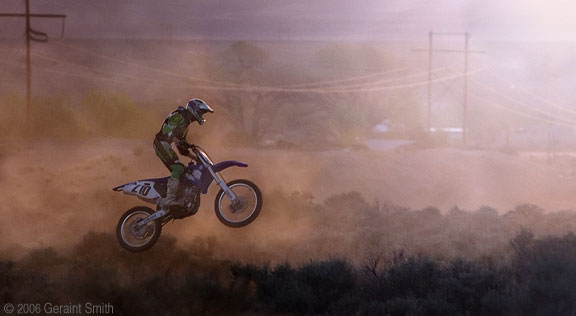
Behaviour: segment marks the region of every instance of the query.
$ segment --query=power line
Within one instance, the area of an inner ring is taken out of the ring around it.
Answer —
[[[477,81],[475,81],[475,84],[481,86],[495,94],[499,95],[506,99],[510,100],[513,103],[517,104],[526,108],[530,108],[531,111],[539,113],[553,118],[560,121],[568,122],[568,123],[576,125],[576,121],[573,121],[563,116],[562,116],[552,113],[547,112],[533,106],[531,106],[526,103],[522,102],[507,95],[503,93],[496,91],[495,89]]]
[[[57,45],[70,49],[84,52],[97,57],[128,65],[136,66],[142,69],[150,70],[159,73],[176,78],[180,78],[189,81],[203,83],[209,85],[228,87],[234,87],[252,89],[255,85],[237,84],[239,83],[203,79],[190,77],[184,74],[165,70],[143,65],[136,62],[128,61],[106,55],[93,52],[85,49],[59,43]],[[406,70],[406,66],[394,69],[363,75],[340,79],[329,80],[274,86],[257,86],[263,88],[278,89],[311,88],[310,86],[315,86],[330,85],[340,83],[352,82],[374,78],[401,71]],[[417,76],[420,74],[409,74],[404,77],[390,78],[383,79],[377,83],[370,83],[364,85],[376,85],[380,83],[396,81],[401,79],[405,79]],[[444,67],[432,70],[435,72],[439,69],[443,69]],[[325,87],[326,89],[330,89],[330,87]],[[347,85],[342,88],[348,87]],[[359,83],[358,85],[363,85]]]
[[[280,92],[303,93],[317,93],[321,94],[338,93],[353,93],[374,92],[409,88],[422,86],[428,84],[428,80],[423,81],[419,81],[408,83],[376,87],[368,88],[346,89],[330,89],[308,88],[304,88],[290,89],[274,87],[256,86],[230,87],[204,86],[194,86],[195,88],[213,90],[227,90],[231,91],[236,90],[252,91],[267,92]],[[437,82],[451,80],[456,78],[460,78],[464,76],[471,76],[481,71],[481,68],[467,73],[459,74],[433,79],[432,82]]]
[[[73,77],[86,79],[91,80],[100,80],[108,82],[113,81],[111,82],[116,82],[125,84],[127,80],[118,78],[110,77],[99,77],[91,76],[86,74],[78,73],[74,73],[66,71],[55,70],[47,69],[39,69],[39,72],[49,73],[62,76],[69,77]],[[16,65],[6,62],[0,61],[0,63],[6,66],[21,69],[25,66]],[[138,79],[137,77],[133,79]]]
[[[379,77],[408,69],[405,67],[401,67],[390,70],[374,73],[363,75],[346,78],[329,80],[319,81],[313,81],[305,83],[298,83],[294,84],[282,85],[279,87],[286,88],[304,88],[316,86],[323,86],[341,83],[351,82],[369,79]],[[324,88],[330,88],[329,86]]]
[[[564,111],[569,113],[573,115],[576,115],[576,110],[574,110],[558,104],[542,97],[533,93],[532,93],[527,90],[523,88],[516,88],[524,94],[536,99],[541,102],[552,106],[556,108]],[[490,75],[491,74],[498,79],[508,84],[509,85],[513,85],[515,88],[518,87],[517,85],[497,74],[493,71],[489,70]]]
[[[83,68],[92,73],[95,73],[104,76],[112,76],[125,78],[133,81],[135,80],[148,83],[151,82],[161,82],[158,80],[150,79],[146,79],[141,76],[136,77],[123,74],[113,74],[105,73],[100,71],[96,71],[92,68],[85,65],[81,65],[63,61],[49,57],[45,55],[37,54],[33,54],[33,56],[50,61],[63,65],[67,65],[73,67],[79,67]],[[422,75],[417,73],[398,78],[389,78],[365,84],[359,84],[359,87],[366,87],[387,82],[393,82],[399,79],[406,79],[417,76]],[[291,89],[284,86],[280,86],[276,87],[272,86],[265,86],[243,85],[234,86],[240,90],[255,88],[268,88]],[[216,84],[212,84],[212,86],[218,89],[226,88]],[[354,87],[354,85],[348,85],[343,87],[350,89]],[[331,89],[336,89],[340,87],[328,87],[330,88],[325,88],[326,90]],[[349,80],[358,79],[358,77],[354,78],[349,78]],[[210,84],[215,82],[208,81]],[[181,83],[177,83],[180,85],[185,85]],[[376,75],[380,75],[383,73],[379,73]]]
[[[291,89],[279,87],[259,86],[254,86],[246,85],[235,87],[211,85],[193,85],[194,88],[209,90],[242,91],[269,92],[309,93],[318,93],[322,94],[337,93],[352,93],[373,92],[414,87],[425,84],[424,80],[410,83],[368,88],[329,89],[319,88],[309,88]],[[147,83],[158,83],[162,81],[151,79],[146,79],[140,76],[134,77],[123,74],[121,76],[99,72],[94,73],[103,77],[99,77],[78,72],[74,73],[67,71],[63,71],[52,69],[39,69],[43,72],[72,77],[82,78],[90,80],[94,79],[98,80],[111,81],[122,83],[126,83],[126,79],[133,81],[139,81]],[[65,62],[38,54],[33,54],[34,57],[51,61],[61,64],[76,67],[81,67],[91,71],[93,70],[89,67],[84,65],[78,65]],[[438,77],[435,82],[447,81],[461,76],[461,73],[450,77]],[[190,87],[190,85],[179,82],[170,85],[177,85],[181,87]],[[8,66],[22,68],[21,66],[17,66],[9,63],[1,62],[0,63]]]
[[[97,57],[113,61],[127,65],[131,65],[144,69],[149,70],[176,78],[180,78],[189,81],[198,82],[208,84],[212,84],[217,83],[226,86],[242,86],[236,83],[222,82],[190,77],[186,75],[179,73],[164,70],[148,66],[143,65],[138,63],[124,60],[114,57],[102,54],[95,53],[89,50],[59,43],[57,45],[67,48],[75,50],[84,52]]]
[[[390,78],[386,78],[379,81],[364,84],[348,85],[340,87],[326,87],[310,88],[309,86],[330,84],[357,81],[392,73],[405,69],[406,68],[399,68],[381,72],[353,77],[341,79],[277,86],[260,86],[208,80],[193,78],[177,73],[142,65],[140,63],[127,61],[106,55],[96,53],[84,49],[58,43],[59,46],[85,52],[97,57],[106,59],[121,63],[132,65],[176,78],[186,79],[187,81],[205,83],[200,85],[192,83],[194,87],[209,90],[242,91],[267,92],[282,92],[305,93],[345,93],[378,91],[392,89],[388,86],[371,88],[369,87],[388,82],[393,82],[422,75],[423,73],[410,74],[402,77]],[[410,84],[396,85],[391,88],[400,88],[421,85],[417,82],[416,84]],[[433,82],[441,82],[448,79],[439,77]],[[176,85],[188,87],[190,85],[179,82]],[[439,69],[445,69],[443,68],[433,69],[434,73]],[[452,76],[456,78],[462,76]]]
[[[546,118],[539,117],[539,116],[528,113],[522,112],[514,109],[501,103],[499,103],[489,100],[484,97],[479,96],[474,94],[473,97],[484,102],[485,104],[500,108],[505,110],[513,114],[541,122],[554,125],[575,128],[576,124],[573,124],[559,121]]]
[[[322,81],[315,84],[311,83],[307,84],[283,85],[278,87],[283,88],[296,88],[300,87],[305,88],[311,88],[316,85],[321,86],[317,88],[320,88],[330,90],[348,89],[359,88],[367,88],[375,86],[380,86],[385,83],[394,82],[398,82],[402,80],[406,80],[412,78],[416,78],[422,76],[426,74],[426,72],[420,72],[397,77],[392,77],[375,80],[368,82],[364,82],[352,83],[345,85],[340,84],[340,85],[333,86],[327,85],[328,81]],[[370,77],[362,78],[360,78],[365,76],[360,77],[353,77],[351,78],[338,80],[338,82],[345,82],[356,81],[362,79],[366,79]],[[385,73],[376,73],[378,74],[368,75],[371,77],[376,76],[380,76]],[[444,68],[439,68],[433,71],[441,70]]]

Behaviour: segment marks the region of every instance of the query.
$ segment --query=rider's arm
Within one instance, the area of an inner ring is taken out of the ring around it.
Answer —
[[[190,155],[190,151],[188,149],[191,145],[184,139],[182,139],[178,142],[176,146],[180,154],[186,156]]]

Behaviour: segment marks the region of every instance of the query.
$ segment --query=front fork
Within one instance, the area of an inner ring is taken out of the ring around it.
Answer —
[[[236,201],[236,196],[233,192],[221,178],[212,170],[211,166],[207,165],[204,166],[208,169],[208,170],[214,179],[218,186],[220,186],[233,203]]]

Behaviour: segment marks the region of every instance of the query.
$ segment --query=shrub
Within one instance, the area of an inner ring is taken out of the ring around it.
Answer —
[[[89,92],[79,104],[71,98],[64,95],[51,97],[33,98],[27,118],[26,102],[24,98],[18,94],[11,94],[0,99],[0,135],[4,138],[21,138],[27,136],[34,138],[48,138],[63,139],[80,138],[88,136],[139,137],[152,138],[162,119],[152,110],[138,105],[131,99],[124,95],[105,92]]]
[[[322,262],[312,262],[294,270],[287,264],[282,264],[271,270],[265,269],[261,274],[257,282],[259,289],[259,295],[265,311],[277,314],[287,313],[309,315],[317,315],[336,311],[336,303],[353,294],[355,286],[355,277],[352,267],[342,260],[331,260]]]
[[[425,255],[413,255],[400,250],[387,259],[381,254],[359,268],[339,259],[309,262],[298,267],[285,263],[272,267],[268,265],[260,266],[216,259],[212,252],[222,244],[209,239],[197,242],[195,247],[181,248],[174,237],[164,235],[155,247],[142,254],[129,253],[118,247],[113,234],[89,232],[71,251],[59,253],[53,249],[34,249],[14,263],[0,259],[0,300],[13,302],[48,301],[63,304],[71,302],[94,301],[112,302],[116,313],[130,315],[236,315],[240,314],[355,315],[574,315],[576,311],[576,235],[537,237],[528,230],[521,230],[509,243],[509,258],[500,261],[496,258],[462,259],[456,258],[440,259]],[[439,217],[434,208],[424,212],[409,212],[411,216]],[[487,215],[481,212],[468,214],[457,212],[458,219],[473,219]],[[367,205],[357,195],[351,194],[352,205]],[[490,220],[503,219],[488,210]],[[316,206],[309,201],[300,201],[297,205]],[[393,211],[386,216],[398,216]],[[307,195],[295,195],[303,199]]]
[[[519,285],[516,289],[514,302],[516,302],[515,311],[520,314],[543,315],[573,315],[576,311],[576,235],[570,233],[562,237],[546,237],[536,240],[529,231],[524,231],[515,237],[512,243],[515,254],[513,262],[513,270],[517,281]]]
[[[382,314],[395,315],[485,315],[500,314],[506,310],[506,305],[499,300],[505,295],[509,281],[504,270],[493,265],[488,265],[457,259],[444,263],[437,261],[425,256],[406,256],[401,253],[395,256],[387,267],[378,268],[378,260],[374,260],[364,266],[361,276],[362,298],[367,299],[361,308],[369,313],[382,310]]]
[[[35,98],[31,100],[30,111],[25,110],[27,106],[25,99],[21,96],[17,94],[13,94],[0,99],[1,108],[0,117],[0,134],[6,138],[21,138],[25,137],[38,138],[47,138],[66,139],[83,137],[86,133],[86,129],[81,124],[78,119],[77,114],[74,112],[70,98],[63,96],[44,98]]]
[[[83,121],[89,128],[92,135],[102,136],[125,137],[137,137],[152,138],[157,128],[159,128],[161,121],[160,117],[150,110],[137,105],[134,101],[127,96],[119,94],[100,92],[90,92],[84,98],[82,104],[81,116]]]

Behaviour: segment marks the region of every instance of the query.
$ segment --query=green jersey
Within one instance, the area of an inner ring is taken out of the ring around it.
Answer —
[[[156,135],[156,139],[163,142],[171,143],[175,142],[177,143],[185,141],[189,126],[192,121],[188,112],[183,108],[179,107],[176,111],[174,111],[167,116],[162,125],[160,131]]]

